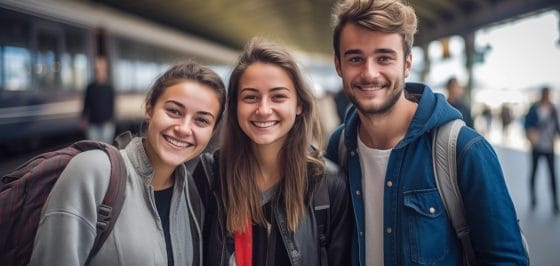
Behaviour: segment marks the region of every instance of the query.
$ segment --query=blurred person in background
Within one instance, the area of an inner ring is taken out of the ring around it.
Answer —
[[[503,103],[501,107],[500,114],[501,121],[502,125],[502,134],[506,140],[509,135],[509,127],[515,118],[514,117],[513,112],[511,108],[508,103]]]
[[[107,59],[103,56],[99,56],[95,58],[95,76],[94,81],[87,86],[83,104],[83,109],[80,122],[80,129],[85,130],[86,138],[90,140],[96,140],[105,142],[111,144],[114,137],[116,128],[115,111],[115,90],[109,80],[109,72]]]
[[[448,79],[446,84],[447,96],[447,101],[455,108],[460,111],[462,115],[466,125],[471,128],[473,128],[473,121],[470,108],[464,104],[463,99],[464,101],[465,88],[461,85],[460,85],[456,77],[452,77]]]
[[[485,136],[488,137],[490,133],[492,125],[493,116],[491,108],[486,104],[483,104],[483,108],[481,114],[482,118],[484,122],[483,125],[483,129],[482,131]]]
[[[557,109],[551,100],[550,87],[543,87],[541,90],[540,100],[533,104],[526,115],[524,127],[526,132],[526,135],[531,145],[531,167],[529,189],[530,187],[530,202],[532,210],[536,207],[537,203],[535,188],[536,171],[537,169],[539,158],[544,157],[547,163],[549,172],[550,187],[552,195],[552,205],[554,214],[560,213],[557,197],[555,165],[554,143],[557,136],[560,132]]]

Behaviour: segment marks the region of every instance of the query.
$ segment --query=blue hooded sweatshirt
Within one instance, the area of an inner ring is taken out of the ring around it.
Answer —
[[[432,166],[432,131],[447,122],[461,117],[460,113],[448,104],[443,95],[433,93],[431,89],[423,84],[407,83],[405,89],[408,98],[413,100],[419,104],[405,136],[391,151],[385,178],[383,213],[384,225],[384,265],[461,265],[461,246],[449,221],[441,198],[437,189]],[[457,177],[464,204],[466,218],[471,230],[471,238],[479,265],[528,265],[528,258],[524,248],[515,210],[507,188],[499,161],[492,147],[484,138],[471,128],[463,127],[459,133],[457,153]],[[326,157],[338,163],[338,144],[341,131],[345,134],[344,139],[347,151],[346,172],[348,177],[354,213],[355,222],[352,251],[352,265],[359,266],[365,265],[365,232],[361,169],[358,151],[357,139],[359,120],[358,112],[354,110],[347,115],[343,124],[335,130],[330,139]]]

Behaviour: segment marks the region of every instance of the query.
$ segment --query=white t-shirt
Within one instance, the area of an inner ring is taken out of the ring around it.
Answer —
[[[385,177],[389,159],[392,149],[386,150],[381,150],[369,148],[362,141],[358,136],[358,151],[360,160],[362,175],[362,195],[364,207],[365,227],[365,261],[367,266],[380,266],[384,265],[383,247],[384,240],[383,205]]]

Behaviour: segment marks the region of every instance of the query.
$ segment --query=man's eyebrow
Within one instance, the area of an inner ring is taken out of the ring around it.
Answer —
[[[343,56],[351,55],[362,54],[364,53],[361,50],[357,49],[348,49],[350,50],[346,50],[343,54]]]
[[[375,50],[374,53],[379,54],[379,53],[386,54],[397,54],[397,51],[393,49],[389,48],[379,48]]]
[[[397,54],[397,51],[393,49],[389,48],[379,48],[374,50],[374,54]],[[346,51],[345,51],[343,55],[345,56],[350,55],[360,55],[364,53],[361,50],[357,49],[350,49]]]

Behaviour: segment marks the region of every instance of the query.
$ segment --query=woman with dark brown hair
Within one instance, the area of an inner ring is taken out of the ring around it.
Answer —
[[[333,164],[324,160],[318,150],[312,148],[311,143],[320,136],[313,96],[307,86],[297,65],[289,53],[277,45],[256,39],[247,45],[230,77],[225,123],[222,129],[222,147],[215,155],[204,155],[194,174],[206,208],[204,255],[205,265],[348,265],[352,225],[350,218],[351,209],[345,181]],[[327,198],[326,204],[318,204],[320,198]]]
[[[90,255],[96,236],[96,224],[98,227],[98,209],[109,186],[111,165],[108,155],[100,150],[85,151],[72,158],[54,186],[43,209],[34,244],[30,265],[202,265],[202,231],[203,215],[201,202],[191,175],[183,164],[201,155],[215,131],[223,113],[225,101],[225,87],[219,75],[209,68],[194,62],[175,64],[157,79],[145,98],[145,116],[146,130],[143,136],[135,137],[120,151],[126,166],[126,182],[124,203],[112,230],[95,255]]]

